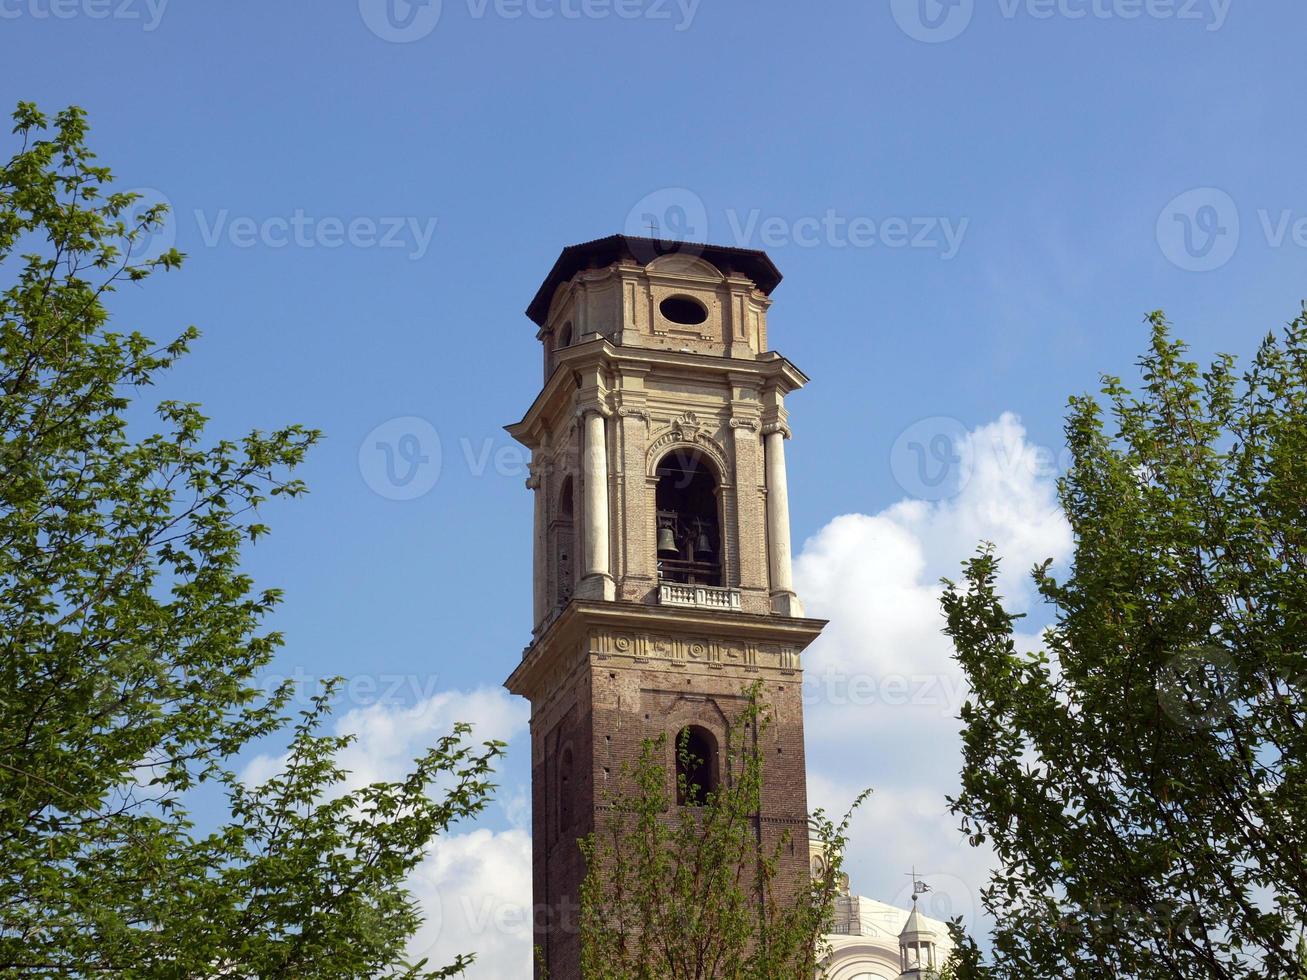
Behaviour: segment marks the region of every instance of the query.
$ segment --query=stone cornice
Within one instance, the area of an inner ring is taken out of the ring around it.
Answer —
[[[664,663],[707,670],[734,667],[757,671],[770,670],[796,675],[801,672],[801,654],[827,624],[824,620],[710,610],[665,607],[628,602],[600,602],[573,600],[525,652],[521,662],[504,684],[511,692],[541,704],[584,659],[627,658],[637,662]]]
[[[782,396],[803,387],[810,380],[796,366],[776,352],[768,352],[755,359],[743,359],[634,347],[617,346],[600,337],[558,352],[558,366],[521,421],[505,427],[507,432],[529,448],[535,449],[543,442],[544,432],[559,425],[560,420],[571,414],[577,377],[602,373],[658,370],[664,373],[715,377],[736,385],[743,378],[755,379],[758,389],[773,388]]]

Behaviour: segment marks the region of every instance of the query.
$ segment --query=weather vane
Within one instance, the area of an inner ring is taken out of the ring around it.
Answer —
[[[930,885],[918,878],[914,865],[912,872],[909,876],[912,880],[913,886],[912,897],[914,904],[919,896],[932,890]]]

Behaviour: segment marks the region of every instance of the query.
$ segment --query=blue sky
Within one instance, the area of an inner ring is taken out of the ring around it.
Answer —
[[[725,244],[767,248],[787,279],[774,295],[771,341],[814,379],[791,403],[796,437],[788,449],[796,550],[842,514],[875,515],[922,491],[903,447],[937,432],[974,431],[1014,412],[1027,445],[1058,454],[1066,396],[1095,387],[1100,371],[1128,375],[1146,340],[1143,315],[1164,307],[1203,360],[1219,350],[1248,355],[1261,335],[1292,317],[1307,294],[1303,5],[1233,0],[884,0],[821,3],[631,0],[444,0],[443,5],[385,10],[385,0],[212,4],[170,0],[0,0],[0,101],[87,108],[95,146],[122,183],[171,202],[185,270],[116,296],[116,320],[161,338],[193,322],[205,337],[156,394],[202,401],[222,436],[299,420],[328,434],[304,470],[312,496],[268,512],[275,533],[249,556],[259,582],[287,590],[277,624],[289,637],[278,671],[411,678],[401,697],[498,685],[530,636],[529,505],[521,457],[500,427],[519,418],[541,383],[534,328],[521,313],[563,245],[644,226],[645,216]],[[425,419],[439,438],[440,474],[426,495],[394,500],[358,453],[373,429],[404,416]],[[859,870],[883,894],[898,873],[867,858]],[[883,779],[874,744],[854,782]],[[959,538],[940,560],[949,568],[975,544]],[[517,818],[503,807],[488,824],[503,829]],[[521,789],[521,751],[505,777]]]

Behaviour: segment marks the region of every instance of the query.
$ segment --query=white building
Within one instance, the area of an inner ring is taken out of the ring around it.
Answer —
[[[913,907],[909,910],[851,893],[847,875],[842,876],[840,893],[836,899],[832,932],[823,937],[830,951],[823,964],[828,980],[932,980],[943,967],[954,947],[946,923],[922,914],[917,907],[916,895],[929,889],[913,872]],[[810,845],[810,860],[814,877],[824,870],[825,856],[819,843],[813,839]]]
[[[928,980],[946,963],[952,947],[947,925],[920,913],[914,904],[913,910],[905,910],[869,898],[853,895],[843,895],[837,901],[835,932],[825,937],[832,950],[825,964],[829,980]]]

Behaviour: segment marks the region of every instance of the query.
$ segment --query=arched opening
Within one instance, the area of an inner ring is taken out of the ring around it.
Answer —
[[[656,471],[657,562],[660,581],[715,586],[722,585],[721,535],[719,517],[718,480],[712,468],[700,454],[690,450],[676,450],[664,457]]]
[[[572,475],[564,477],[550,529],[554,567],[556,608],[562,609],[571,599],[574,583],[574,500]]]
[[[700,726],[688,726],[680,731],[677,738],[676,772],[677,778],[677,801],[679,806],[702,806],[717,788],[716,765],[717,761],[716,740],[710,732]]]
[[[573,326],[569,320],[559,331],[557,337],[557,341],[555,345],[555,349],[561,349],[571,346],[573,339]]]

